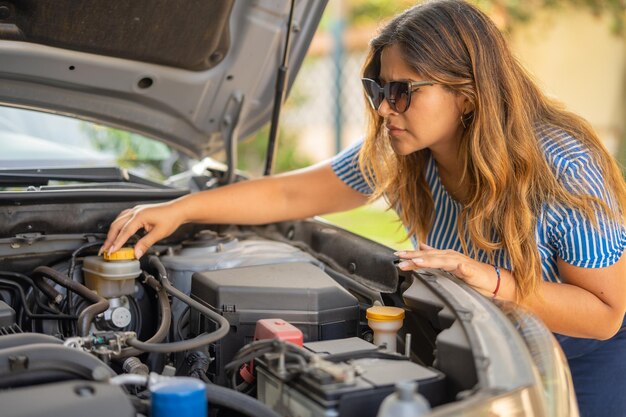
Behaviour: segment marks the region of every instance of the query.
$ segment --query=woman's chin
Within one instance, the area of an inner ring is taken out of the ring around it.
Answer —
[[[421,148],[414,145],[410,145],[405,142],[392,138],[391,141],[391,146],[393,150],[397,155],[401,156],[405,156],[415,152],[421,149]]]

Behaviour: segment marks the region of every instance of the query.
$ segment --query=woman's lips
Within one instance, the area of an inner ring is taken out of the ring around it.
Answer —
[[[395,136],[405,131],[405,130],[393,125],[386,125],[387,130],[390,135]]]

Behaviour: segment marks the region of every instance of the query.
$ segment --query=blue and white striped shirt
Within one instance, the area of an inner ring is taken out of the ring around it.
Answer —
[[[557,256],[574,266],[589,268],[599,268],[611,265],[619,259],[626,245],[626,230],[622,224],[602,216],[598,218],[599,228],[594,228],[591,222],[581,213],[573,209],[545,204],[538,217],[535,236],[541,260],[544,281],[561,282],[557,268]],[[602,199],[611,207],[618,207],[613,198],[606,192],[600,170],[582,144],[566,132],[559,129],[546,127],[538,131],[539,141],[548,162],[559,181],[572,191],[586,193]],[[442,185],[435,161],[431,156],[425,168],[425,178],[430,188],[434,204],[434,219],[432,227],[427,236],[426,244],[439,249],[450,249],[462,252],[462,247],[457,228],[457,219],[463,206],[451,197]],[[364,194],[373,193],[358,166],[358,154],[363,142],[358,142],[334,157],[330,164],[339,178],[352,188]],[[507,252],[503,249],[494,252],[494,263],[502,268],[512,269]],[[475,258],[482,262],[489,262],[487,254],[481,250],[476,253]],[[468,250],[470,254],[475,253],[469,241]]]

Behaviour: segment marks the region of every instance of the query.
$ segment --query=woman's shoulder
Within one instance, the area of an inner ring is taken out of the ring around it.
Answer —
[[[592,162],[590,151],[581,141],[569,132],[560,127],[545,123],[535,125],[535,133],[540,147],[548,163],[558,176],[574,167],[581,164],[586,165]]]
[[[363,139],[358,139],[347,147],[334,156],[331,160],[331,165],[335,171],[341,171],[347,168],[354,169],[358,169],[358,156],[361,149],[363,145]]]

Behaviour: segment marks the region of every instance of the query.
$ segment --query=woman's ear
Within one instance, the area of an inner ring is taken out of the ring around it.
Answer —
[[[459,107],[458,108],[460,112],[460,122],[465,130],[472,122],[474,117],[474,113],[475,107],[474,103],[465,96],[461,96],[459,101],[457,102]]]
[[[458,94],[457,99],[457,107],[463,117],[471,113],[475,110],[475,106],[473,102],[472,102],[465,96],[459,93],[456,94]]]
[[[466,97],[464,97],[464,100],[462,110],[463,115],[467,115],[471,113],[475,110],[475,104],[472,102]]]

